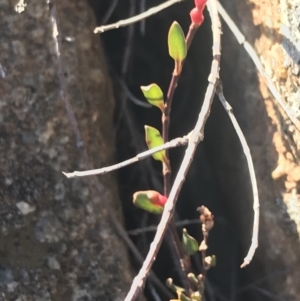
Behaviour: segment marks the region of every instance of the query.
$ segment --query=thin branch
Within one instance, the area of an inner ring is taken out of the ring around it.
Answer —
[[[69,101],[67,84],[65,78],[63,74],[63,59],[61,51],[62,47],[61,42],[62,37],[59,33],[59,24],[57,16],[56,8],[55,4],[53,0],[47,0],[47,4],[49,5],[50,16],[51,18],[53,35],[55,46],[55,51],[57,59],[57,74],[59,79],[61,100],[62,100],[66,110],[68,118],[71,124],[72,129],[75,135],[77,148],[83,147],[83,141],[80,134],[78,123],[71,105]]]
[[[130,59],[132,55],[133,41],[135,30],[135,26],[132,24],[131,23],[127,30],[127,32],[125,48],[124,54],[122,60],[122,65],[121,74],[123,81],[127,73],[129,64],[130,63]],[[135,1],[137,0],[130,0],[130,4],[129,2],[130,7],[129,12],[129,16],[134,16],[135,14]]]
[[[249,147],[240,127],[233,113],[233,110],[229,103],[226,100],[223,93],[223,88],[220,80],[217,89],[217,93],[222,104],[229,116],[240,141],[245,155],[247,160],[251,183],[253,196],[253,205],[254,217],[252,238],[250,247],[247,255],[244,259],[244,261],[240,268],[242,268],[248,265],[251,261],[254,255],[255,251],[258,246],[259,219],[259,206],[260,208],[259,200],[257,184],[254,167]]]
[[[177,86],[182,72],[177,73],[175,69],[174,69],[168,89],[166,101],[164,106],[164,110],[162,118],[162,133],[164,142],[169,141],[169,135],[170,117],[171,109],[173,101],[175,90]],[[200,26],[194,23],[191,23],[187,34],[185,39],[188,51],[195,34]],[[170,177],[171,171],[164,165],[164,185],[165,189],[164,193],[167,197],[170,191]],[[185,62],[185,60],[181,61],[181,66],[180,70],[182,70]]]
[[[202,223],[202,231],[203,239],[201,243],[200,242],[199,251],[201,252],[202,258],[202,269],[201,278],[198,280],[200,281],[204,284],[205,281],[207,272],[211,266],[211,264],[206,261],[206,258],[208,246],[207,242],[208,242],[209,233],[213,227],[214,225],[214,217],[208,208],[204,206],[202,206],[197,208],[197,210],[200,214],[200,219]],[[204,285],[203,286],[199,288],[199,293],[200,291],[201,296],[204,296]]]
[[[109,30],[116,29],[118,28],[127,26],[133,23],[135,23],[144,20],[144,19],[156,14],[161,11],[177,3],[179,3],[184,1],[186,0],[169,0],[157,6],[153,7],[146,11],[140,14],[130,18],[123,20],[121,20],[115,23],[94,28],[94,33],[102,33]]]
[[[217,10],[217,4],[216,0],[209,0],[209,10],[212,22],[213,40],[213,59],[211,68],[211,72],[208,79],[209,83],[206,92],[204,101],[196,124],[190,139],[186,152],[170,193],[168,200],[166,204],[154,239],[150,246],[150,249],[141,269],[135,278],[129,291],[124,301],[135,301],[141,292],[152,265],[154,263],[168,225],[173,216],[177,199],[180,191],[183,184],[189,168],[192,162],[198,144],[203,138],[204,127],[209,114],[216,89],[216,85],[219,77],[219,72],[221,52],[220,53],[221,41],[221,26]]]
[[[119,82],[121,86],[121,87],[124,91],[125,96],[136,105],[142,107],[146,108],[150,108],[152,107],[151,104],[150,104],[144,100],[141,100],[138,98],[131,92],[124,79],[117,79]]]
[[[112,0],[110,5],[103,18],[102,23],[106,23],[108,21],[115,10],[118,3],[118,0]]]
[[[142,20],[140,24],[140,32],[143,37],[145,35],[146,25],[146,20]],[[146,0],[140,0],[140,11],[141,13],[145,11],[146,9]]]
[[[280,94],[277,90],[271,79],[264,69],[260,60],[253,47],[246,41],[245,36],[241,32],[222,6],[218,1],[218,11],[236,38],[239,43],[243,46],[251,58],[264,80],[268,88],[274,97],[285,113],[292,122],[298,131],[300,131],[300,125],[295,114],[291,109],[287,107],[282,98]]]
[[[68,178],[82,177],[96,175],[105,174],[132,164],[145,159],[149,157],[155,153],[166,149],[173,148],[184,145],[188,144],[189,139],[189,135],[182,137],[176,138],[167,143],[164,144],[158,147],[153,148],[143,152],[132,158],[124,161],[107,167],[96,169],[84,171],[75,171],[71,173],[69,173],[61,172]]]
[[[137,235],[148,232],[153,232],[157,230],[157,226],[150,226],[142,228],[127,231],[128,234],[134,236],[132,235]],[[178,227],[180,227],[195,224],[199,224],[202,222],[198,219],[194,219],[192,220],[184,220],[176,222],[175,221],[175,226]]]
[[[190,259],[185,252],[182,246],[181,240],[176,229],[174,216],[169,224],[170,239],[173,244],[173,249],[177,255],[180,265],[181,269],[179,273],[181,279],[187,296],[190,297],[190,293],[192,292],[191,285],[190,281],[187,275],[190,271],[191,267]],[[164,143],[168,142],[169,140],[170,117],[171,109],[175,91],[182,72],[185,60],[180,63],[180,71],[178,72],[176,65],[173,71],[167,94],[162,117],[162,134]],[[171,188],[171,170],[169,164],[163,163],[164,196],[169,196]],[[185,39],[188,51],[195,34],[199,27],[199,25],[192,22],[190,26],[187,34]],[[169,160],[168,151],[166,151],[166,155]]]

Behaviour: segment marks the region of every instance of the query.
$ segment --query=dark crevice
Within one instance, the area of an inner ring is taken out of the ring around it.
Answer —
[[[209,254],[217,254],[217,266],[208,271],[207,300],[228,300],[232,301],[249,300],[270,300],[258,292],[255,285],[243,290],[245,286],[255,280],[246,268],[242,271],[239,267],[247,250],[242,249],[242,243],[246,238],[250,245],[251,237],[241,238],[243,232],[251,233],[252,223],[252,204],[235,205],[242,201],[233,192],[224,194],[224,182],[221,177],[231,177],[232,182],[239,178],[239,174],[230,174],[230,166],[226,175],[220,173],[220,161],[216,160],[216,156],[222,156],[224,151],[217,141],[222,134],[229,138],[228,147],[237,154],[243,153],[228,118],[216,97],[205,132],[205,140],[199,147],[179,198],[176,212],[178,220],[199,218],[195,208],[206,205],[214,213],[216,223],[209,239]],[[116,135],[116,160],[121,161],[135,155],[146,148],[144,140],[144,125],[146,124],[161,128],[160,112],[155,108],[145,108],[134,103],[126,96],[120,84],[121,78],[134,96],[143,100],[139,86],[157,82],[165,92],[167,90],[174,64],[168,55],[166,39],[169,27],[174,20],[178,21],[186,32],[189,25],[189,11],[192,7],[192,2],[186,1],[146,20],[145,35],[141,32],[139,22],[135,26],[135,31],[131,46],[131,53],[126,76],[122,78],[122,61],[125,51],[128,28],[122,28],[104,33],[101,35],[113,84],[116,103],[115,115]],[[209,16],[206,11],[205,22],[197,33],[188,55],[182,76],[175,94],[171,115],[170,137],[174,138],[188,133],[193,127],[197,118],[207,85],[207,79],[211,65],[211,53],[212,41]],[[129,230],[156,224],[157,218],[141,211],[132,205],[132,195],[136,190],[153,189],[162,191],[161,165],[151,158],[118,171],[119,191],[123,206],[126,226]],[[153,269],[163,282],[170,276],[177,282],[177,274],[167,244],[163,243]],[[108,23],[128,17],[130,1],[120,0]],[[111,0],[102,1],[90,0],[98,21],[100,23],[109,7]],[[154,233],[131,237],[141,252],[146,255]],[[178,169],[184,153],[184,148],[170,150],[173,178]],[[187,226],[188,231],[200,241],[201,237],[200,225]],[[246,222],[248,229],[240,231],[240,220],[243,209],[248,211]],[[193,260],[195,273],[199,273],[200,259],[197,255]],[[147,0],[147,8],[161,3],[161,1]],[[228,77],[225,61],[222,73],[223,77]],[[147,300],[154,300],[147,288],[146,287]],[[135,269],[140,268],[136,261],[132,258]],[[225,91],[230,88],[225,80]],[[227,43],[225,35],[222,42]],[[241,162],[246,163],[242,157]]]

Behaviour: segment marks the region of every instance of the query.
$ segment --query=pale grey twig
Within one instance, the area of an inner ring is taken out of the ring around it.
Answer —
[[[125,82],[125,80],[121,79],[120,82],[121,85],[124,90],[125,93],[128,99],[138,106],[140,106],[146,108],[150,108],[152,107],[148,102],[141,100],[134,95],[133,94],[129,89]]]
[[[145,19],[141,21],[140,26],[140,32],[143,37],[145,35],[146,21]],[[146,0],[140,0],[140,12],[143,13],[145,11],[146,7]]]
[[[166,149],[173,148],[184,145],[188,144],[190,133],[189,135],[182,137],[176,138],[158,147],[156,147],[141,153],[134,157],[130,159],[124,161],[107,167],[96,169],[84,171],[75,171],[71,173],[69,173],[61,172],[68,178],[82,177],[89,176],[103,174],[122,168],[126,166],[145,159],[149,157],[155,153]]]
[[[155,288],[153,285],[149,284],[148,286],[152,297],[154,301],[162,301],[161,297],[160,297]]]
[[[233,113],[233,110],[229,103],[226,100],[223,93],[223,88],[220,80],[217,89],[217,93],[221,102],[231,121],[241,143],[247,161],[250,177],[252,189],[253,197],[253,205],[254,217],[252,238],[250,247],[247,255],[244,259],[244,261],[241,266],[242,268],[248,265],[251,261],[255,253],[255,251],[258,246],[259,219],[259,206],[260,208],[259,200],[257,184],[254,167],[251,154],[247,142],[239,125]]]
[[[277,90],[271,79],[264,69],[262,64],[260,60],[253,47],[249,43],[233,21],[228,14],[221,4],[218,1],[218,11],[227,25],[234,35],[239,43],[243,46],[264,79],[267,86],[270,91],[280,106],[288,117],[292,122],[298,131],[300,131],[300,126],[296,116],[292,110],[288,108],[282,99],[281,95]]]
[[[141,228],[128,231],[126,232],[130,235],[138,235],[147,232],[153,232],[157,230],[157,226],[150,226],[142,228]],[[199,224],[202,222],[198,219],[194,219],[192,220],[184,220],[176,222],[175,223],[176,227],[186,226],[188,225],[195,224]]]
[[[61,53],[62,49],[61,40],[62,36],[59,32],[59,27],[55,3],[51,0],[47,0],[49,7],[52,25],[52,29],[55,47],[55,53],[57,57],[57,72],[59,80],[60,86],[60,94],[66,110],[68,118],[71,124],[76,140],[76,144],[78,148],[83,147],[83,141],[79,129],[78,123],[71,105],[69,101],[67,85],[63,71],[63,58]]]
[[[288,299],[284,298],[283,298],[280,296],[276,295],[265,289],[259,287],[255,287],[254,290],[255,292],[255,290],[259,293],[269,298],[269,300],[278,301],[288,301]]]
[[[132,283],[131,287],[124,301],[135,301],[141,292],[152,265],[154,263],[168,225],[174,214],[176,202],[180,191],[183,184],[189,168],[192,162],[198,144],[203,138],[204,126],[209,115],[214,96],[219,75],[220,60],[221,54],[221,26],[218,14],[216,0],[209,0],[208,6],[212,22],[213,42],[213,58],[210,75],[208,79],[209,83],[206,92],[203,104],[195,126],[188,144],[184,158],[177,174],[165,207],[153,241],[150,246],[150,249],[144,262],[142,267]]]
[[[103,18],[102,23],[106,23],[110,18],[116,8],[117,4],[118,4],[118,0],[112,0],[110,5]]]
[[[128,26],[128,25],[144,20],[144,19],[156,14],[161,11],[175,4],[186,0],[169,0],[157,6],[153,7],[146,11],[142,13],[127,19],[118,21],[118,22],[112,24],[100,26],[94,29],[94,33],[102,33],[109,30],[116,29],[120,27]]]
[[[123,91],[123,96],[122,94],[123,99],[125,96],[136,105],[139,106],[146,108],[150,108],[152,107],[150,103],[149,104],[146,100],[142,100],[135,96],[130,90],[124,78],[119,77],[118,75],[114,74],[114,77],[121,87],[120,87]],[[121,111],[124,109],[124,103],[126,100],[124,99]],[[117,123],[118,125],[118,122]]]
[[[127,34],[126,39],[125,49],[122,61],[122,68],[121,73],[123,80],[127,72],[132,52],[133,40],[134,36],[135,28],[133,24],[130,24],[130,25],[127,30]],[[129,16],[134,16],[135,14],[135,1],[137,0],[130,0],[130,4]]]

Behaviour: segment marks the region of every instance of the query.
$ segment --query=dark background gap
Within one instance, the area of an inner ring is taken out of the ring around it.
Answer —
[[[251,286],[241,294],[239,290],[253,281],[249,272],[239,269],[246,252],[241,247],[239,232],[236,222],[238,212],[232,211],[232,203],[241,201],[224,199],[219,183],[218,168],[214,161],[214,155],[222,156],[222,150],[217,149],[216,139],[218,139],[216,133],[222,134],[222,128],[230,129],[224,134],[229,135],[233,151],[240,146],[234,132],[230,127],[230,121],[216,98],[205,131],[205,140],[200,144],[179,198],[176,212],[178,220],[199,218],[195,209],[201,205],[207,206],[215,216],[215,226],[209,239],[209,254],[217,255],[217,266],[208,271],[207,300],[267,300],[258,295]],[[173,61],[168,55],[166,39],[169,27],[174,20],[178,21],[186,33],[190,22],[188,13],[193,6],[192,1],[185,1],[145,20],[145,34],[141,33],[141,23],[134,24],[134,34],[129,46],[131,48],[127,71],[123,79],[131,93],[140,100],[145,102],[139,87],[154,82],[160,85],[166,94],[173,68]],[[121,84],[123,60],[129,27],[107,32],[101,35],[113,84],[116,102],[115,122],[116,128],[116,160],[119,162],[135,155],[146,148],[144,140],[144,124],[161,128],[160,111],[155,108],[145,108],[134,103],[124,95]],[[209,16],[206,11],[205,22],[197,33],[186,60],[184,70],[177,88],[172,108],[170,138],[185,135],[193,128],[203,100],[211,64],[211,51],[212,41]],[[122,201],[126,227],[129,230],[156,224],[158,220],[157,217],[140,211],[132,205],[132,195],[136,190],[153,189],[162,191],[161,165],[151,158],[118,171],[120,197]],[[170,276],[176,284],[179,280],[167,244],[163,243],[153,269],[163,282]],[[121,0],[107,23],[115,22],[128,17],[132,0]],[[89,0],[100,25],[112,1],[108,0]],[[145,257],[154,234],[154,232],[132,237],[138,248]],[[178,148],[170,151],[173,174],[174,178],[184,153],[184,148]],[[192,235],[201,240],[201,225],[192,225],[186,227]],[[200,257],[194,256],[193,261],[196,273],[200,272],[199,267]],[[149,0],[145,2],[148,8],[161,3],[161,1]],[[146,286],[146,294],[148,301],[154,299]],[[139,1],[135,1],[135,14],[139,12]],[[138,263],[132,258],[133,265],[138,269]],[[226,64],[222,73],[226,77]],[[226,36],[223,36],[223,43],[226,43]]]

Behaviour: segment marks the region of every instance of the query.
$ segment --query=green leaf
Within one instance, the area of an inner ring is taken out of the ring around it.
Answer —
[[[153,127],[145,125],[145,136],[148,147],[150,149],[163,145],[163,139],[159,131]],[[155,160],[160,160],[158,161],[166,162],[167,161],[165,149],[152,155]]]
[[[188,256],[195,254],[198,250],[198,243],[193,237],[189,235],[186,229],[184,227],[183,231],[182,242],[183,248],[187,255],[190,255]]]
[[[168,278],[166,281],[166,283],[167,287],[168,287],[177,294],[177,298],[179,299],[173,299],[169,301],[193,301],[193,300],[189,298],[185,295],[184,296],[185,289],[181,287],[174,285],[173,280],[172,278]]]
[[[164,98],[163,93],[161,89],[157,84],[154,83],[147,86],[142,86],[140,87],[145,97],[151,105],[158,107],[163,113],[164,109]]]
[[[193,300],[182,293],[180,293],[179,292],[178,297],[180,300],[181,301],[193,301]]]
[[[178,296],[180,293],[184,293],[185,291],[185,289],[181,287],[174,285],[173,280],[172,278],[168,278],[166,281],[166,286],[170,288],[173,292],[177,293]]]
[[[188,276],[189,280],[197,286],[199,282],[197,278],[194,273],[190,273],[186,276]]]
[[[211,265],[212,267],[216,266],[217,260],[215,255],[212,255],[211,258]]]
[[[139,191],[133,194],[133,201],[134,205],[149,212],[156,214],[160,214],[164,211],[163,210],[164,207],[158,204],[157,205],[158,192],[150,190],[148,191]]]
[[[194,301],[201,301],[202,299],[201,295],[198,291],[191,294],[191,299]]]
[[[184,34],[182,29],[180,25],[175,21],[171,26],[169,30],[168,37],[168,42],[169,54],[174,60],[178,62],[182,62],[185,58],[187,54],[187,47]]]
[[[214,255],[210,256],[205,257],[205,260],[206,264],[210,267],[212,267],[216,266],[216,256]]]

